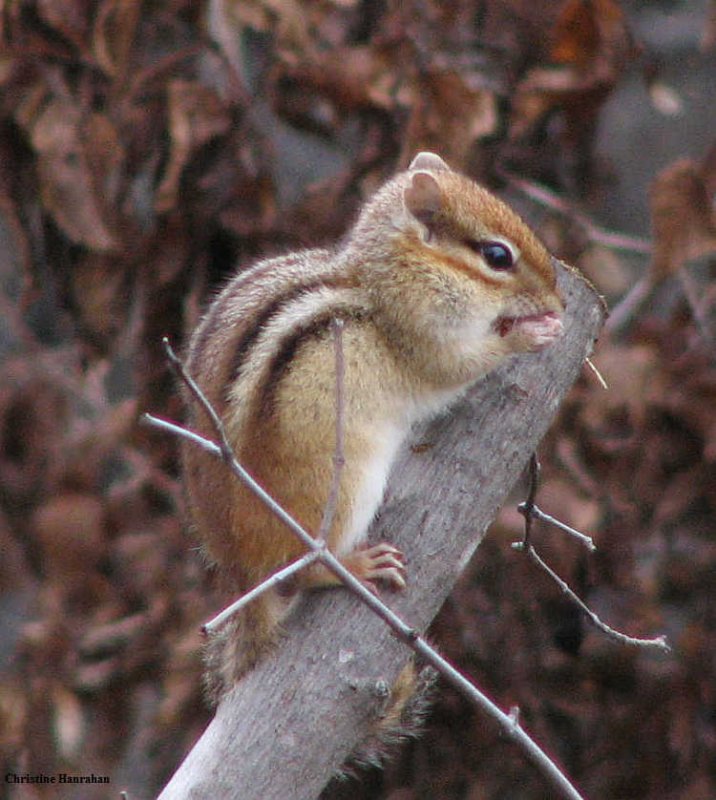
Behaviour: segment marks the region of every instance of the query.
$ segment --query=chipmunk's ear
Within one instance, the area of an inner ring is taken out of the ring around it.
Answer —
[[[411,215],[429,229],[437,213],[441,211],[443,204],[441,189],[434,175],[429,172],[419,172],[412,173],[410,184],[404,189],[403,200],[405,208]]]
[[[425,151],[417,154],[412,161],[409,167],[409,171],[418,171],[420,170],[437,172],[442,171],[448,171],[451,169],[444,160],[435,153]]]

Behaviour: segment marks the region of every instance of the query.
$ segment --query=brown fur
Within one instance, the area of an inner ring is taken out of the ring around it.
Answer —
[[[519,318],[535,315],[558,316],[562,309],[549,254],[525,224],[503,203],[431,154],[421,154],[368,202],[340,250],[309,250],[262,262],[234,276],[208,309],[189,344],[187,367],[222,417],[228,435],[244,467],[311,532],[318,528],[331,483],[335,445],[335,362],[330,320],[342,318],[345,377],[345,459],[336,514],[327,543],[361,579],[371,582],[383,578],[399,589],[403,572],[400,555],[356,554],[381,497],[383,483],[395,451],[413,422],[441,410],[467,386],[511,355],[545,345]],[[189,444],[183,450],[186,491],[193,524],[207,554],[238,594],[303,553],[303,547],[220,462]],[[276,595],[269,595],[233,625],[237,639],[214,659],[220,692],[247,670],[271,643],[288,603]],[[464,242],[502,240],[519,256],[513,271],[494,271]],[[307,587],[336,583],[329,574],[316,569],[298,581]],[[206,419],[192,408],[190,426],[207,436],[213,435]],[[499,327],[502,318],[517,319],[517,324]]]

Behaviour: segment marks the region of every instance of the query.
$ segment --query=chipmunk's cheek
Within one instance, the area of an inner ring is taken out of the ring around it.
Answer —
[[[502,317],[497,320],[495,327],[498,334],[502,337],[508,337],[518,341],[526,350],[537,351],[544,349],[563,335],[564,327],[560,316],[555,312],[545,312],[547,313],[529,315],[521,317]]]

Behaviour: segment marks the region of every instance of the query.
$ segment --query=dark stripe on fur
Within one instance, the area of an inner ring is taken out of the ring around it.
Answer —
[[[266,380],[260,391],[256,400],[257,406],[253,412],[258,416],[265,419],[274,413],[276,395],[280,382],[287,373],[298,350],[310,340],[327,336],[333,319],[352,320],[359,320],[363,318],[364,312],[358,309],[345,309],[327,311],[298,328],[285,338],[271,362]]]
[[[266,274],[278,268],[291,268],[303,255],[303,251],[289,256],[268,259],[253,264],[236,274],[228,283],[223,291],[208,304],[209,312],[197,330],[191,342],[189,355],[191,360],[187,362],[199,361],[203,358],[207,346],[220,328],[226,325],[225,309],[237,303],[241,303],[241,297],[248,287],[260,280]],[[280,261],[280,267],[276,266]]]
[[[235,346],[228,377],[226,391],[239,376],[242,366],[245,362],[251,349],[262,331],[272,320],[278,316],[292,303],[304,295],[321,288],[337,289],[344,288],[351,288],[354,284],[346,279],[318,280],[309,283],[296,285],[278,297],[269,301],[266,305],[255,313],[251,327],[246,330]]]

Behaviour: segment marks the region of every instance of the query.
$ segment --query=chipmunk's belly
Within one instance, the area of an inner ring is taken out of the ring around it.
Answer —
[[[354,549],[365,539],[369,527],[382,501],[389,473],[399,448],[410,428],[410,424],[400,425],[389,423],[379,425],[373,435],[374,446],[361,467],[357,490],[352,506],[352,511],[345,535],[341,538],[340,554],[349,552]]]
[[[360,469],[358,487],[352,506],[352,512],[344,535],[341,540],[339,554],[350,552],[365,539],[369,527],[382,501],[390,471],[399,449],[414,424],[419,421],[435,416],[451,405],[463,392],[463,388],[431,392],[419,397],[415,397],[408,403],[401,405],[396,416],[400,417],[400,422],[393,421],[373,421],[370,425],[370,438],[373,446]]]

